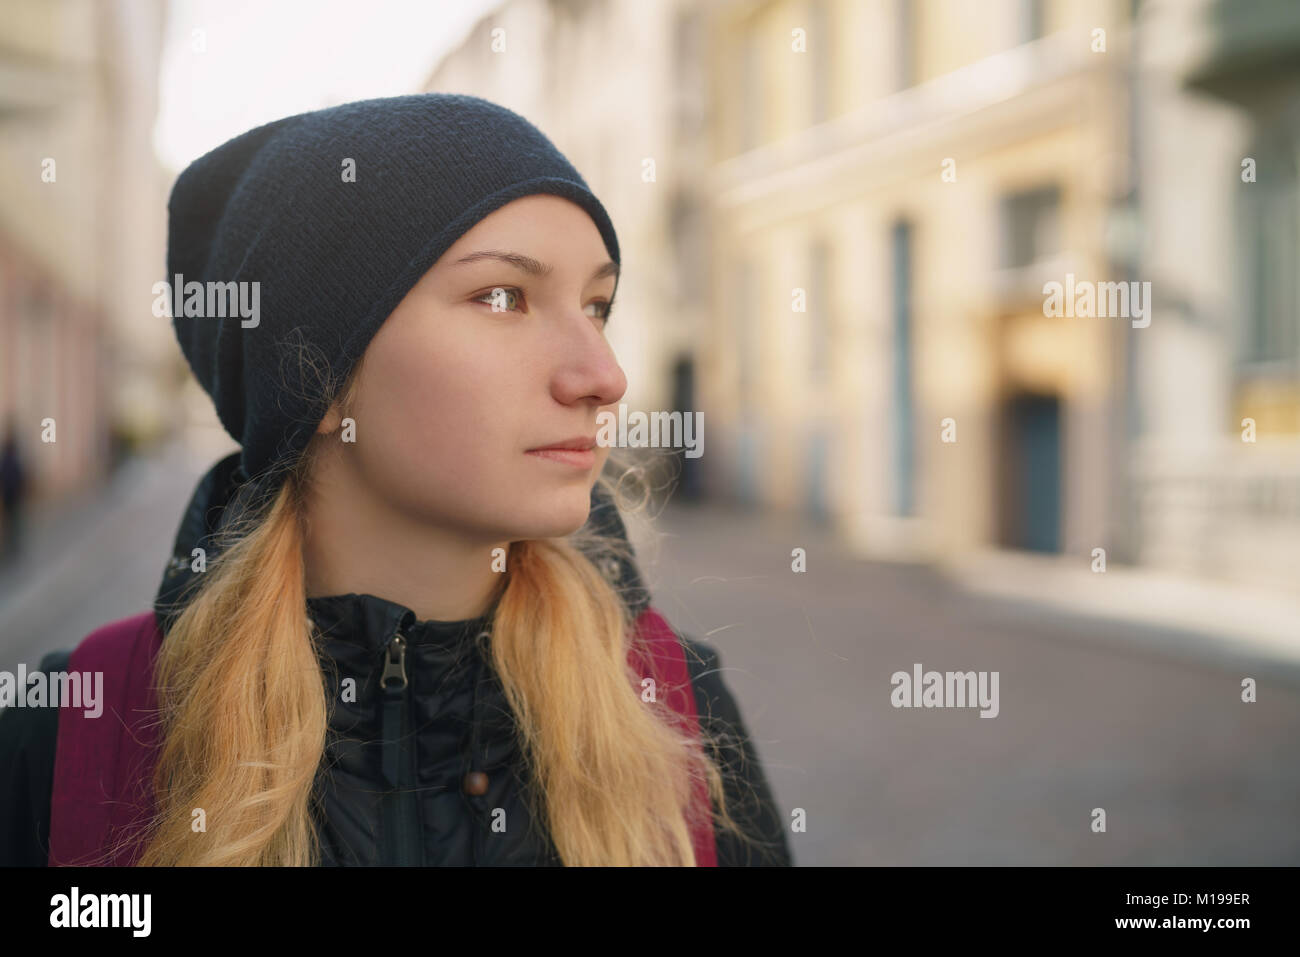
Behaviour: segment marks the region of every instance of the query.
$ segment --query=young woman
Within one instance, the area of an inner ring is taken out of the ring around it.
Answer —
[[[514,112],[472,96],[428,94],[364,101],[287,118],[247,132],[196,161],[178,179],[169,204],[168,287],[160,291],[187,359],[240,448],[203,477],[186,512],[153,611],[100,628],[75,650],[42,661],[44,672],[103,670],[106,705],[98,720],[75,709],[7,709],[0,719],[0,766],[13,767],[0,798],[0,864],[283,865],[693,865],[790,864],[785,826],[712,647],[677,635],[650,606],[612,494],[626,476],[596,441],[599,412],[616,410],[627,382],[605,337],[621,263],[610,218],[577,172],[540,131]]]

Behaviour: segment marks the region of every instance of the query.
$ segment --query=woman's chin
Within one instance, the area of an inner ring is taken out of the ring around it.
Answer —
[[[557,538],[567,536],[580,529],[587,521],[590,509],[590,493],[585,488],[555,496],[555,501],[547,503],[534,496],[527,509],[516,509],[510,517],[512,526],[516,531],[513,537],[517,539]]]

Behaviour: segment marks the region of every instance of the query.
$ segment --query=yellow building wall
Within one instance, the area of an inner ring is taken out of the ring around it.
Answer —
[[[900,216],[913,222],[914,492],[930,548],[953,549],[988,541],[996,533],[996,418],[1001,397],[1018,386],[1056,392],[1062,399],[1062,535],[1065,546],[1095,541],[1104,514],[1105,462],[1103,401],[1112,378],[1109,323],[1128,320],[1043,317],[1041,297],[1008,305],[996,289],[1000,197],[1007,193],[1054,181],[1062,189],[1062,247],[1077,278],[1108,279],[1099,244],[1109,192],[1118,169],[1113,124],[1124,119],[1113,103],[1116,91],[1101,75],[1076,77],[1061,97],[1077,108],[1054,111],[1046,121],[1039,106],[995,119],[969,116],[912,140],[895,136],[893,150],[826,177],[810,167],[786,169],[781,191],[722,208],[713,231],[720,265],[749,257],[758,267],[759,388],[751,411],[767,426],[759,481],[764,503],[797,509],[803,500],[803,437],[811,423],[824,423],[834,436],[828,470],[832,511],[843,524],[888,515],[893,511],[892,355],[893,331],[890,229]],[[808,62],[789,52],[791,26],[808,22],[808,3],[767,4],[737,20],[722,20],[714,80],[728,91],[744,24],[751,23],[766,58],[762,67],[766,157],[793,151],[808,125]],[[868,55],[892,46],[894,4],[832,3],[834,46],[832,118],[870,103],[866,91],[891,94],[893,64]],[[1019,3],[968,4],[921,0],[918,21],[922,79],[1007,49]],[[791,313],[791,289],[809,284],[808,250],[818,236],[831,240],[834,249],[828,278],[832,321],[830,375],[822,382],[809,381],[807,314]],[[702,381],[727,425],[739,418],[732,310],[724,308],[723,332],[705,357]],[[748,163],[754,155],[738,156],[737,103],[728,99],[715,147],[721,162]],[[1079,5],[1048,4],[1046,27],[1089,19]],[[957,444],[940,442],[941,422],[950,416],[957,422]],[[945,157],[957,160],[957,182],[940,179]],[[714,295],[727,297],[732,274],[724,267]],[[851,56],[854,40],[869,36],[866,55]]]

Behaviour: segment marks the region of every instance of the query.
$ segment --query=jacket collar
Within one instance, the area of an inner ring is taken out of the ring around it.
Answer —
[[[414,612],[402,604],[371,594],[349,594],[309,597],[307,603],[311,619],[324,635],[376,652],[391,637],[400,632],[410,646],[436,646],[443,649],[457,649],[483,632],[491,633],[495,604],[481,617],[459,621],[418,620]]]
[[[215,536],[242,510],[240,493],[246,485],[237,450],[214,464],[199,481],[184,512],[175,539],[171,558],[167,563],[153,606],[165,635],[196,589],[202,573],[192,571],[193,549],[202,548],[208,562],[216,556]],[[307,598],[307,604],[314,621],[322,628],[364,637],[389,636],[399,629],[415,643],[452,641],[490,627],[493,608],[481,618],[459,622],[418,621],[412,609],[373,594],[351,594]],[[627,557],[612,552],[586,553],[621,595],[635,619],[650,605],[650,597],[627,539],[626,528],[615,504],[597,484],[592,488],[590,512],[586,529],[623,541],[627,548]]]

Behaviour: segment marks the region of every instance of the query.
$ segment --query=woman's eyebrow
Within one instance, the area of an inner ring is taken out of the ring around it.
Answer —
[[[453,265],[467,264],[487,259],[500,261],[533,275],[543,277],[551,274],[553,267],[527,255],[502,251],[489,250],[472,253],[456,261]],[[621,267],[616,263],[609,261],[602,265],[594,272],[589,281],[593,281],[610,276],[618,276]]]

